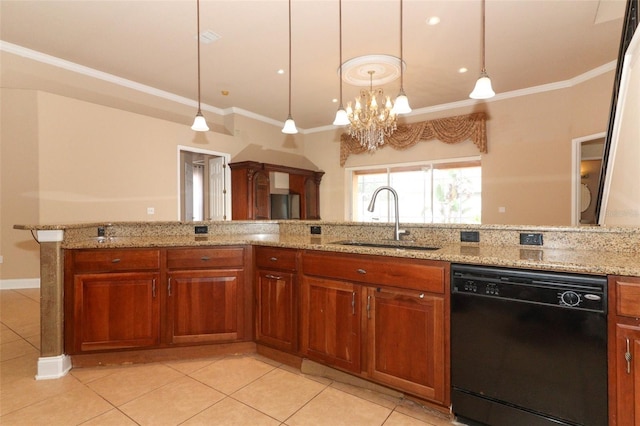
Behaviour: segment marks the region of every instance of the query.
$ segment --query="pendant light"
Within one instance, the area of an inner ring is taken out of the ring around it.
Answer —
[[[343,105],[343,73],[342,50],[342,0],[339,0],[339,51],[340,53],[339,62],[340,70],[339,68],[340,90],[340,104],[335,117],[333,124],[339,126],[351,124],[348,115]]]
[[[394,105],[394,109],[396,114],[403,114],[410,113],[412,110],[409,104],[409,102],[403,88],[403,68],[404,63],[403,58],[403,0],[400,0],[400,90],[399,94],[395,100]]]
[[[469,97],[473,99],[488,99],[496,95],[492,88],[490,79],[486,71],[485,62],[485,50],[486,46],[485,39],[485,0],[482,0],[482,26],[481,30],[482,40],[482,67],[480,76],[473,90],[470,94]]]
[[[286,134],[294,134],[298,133],[296,126],[291,114],[291,51],[291,44],[292,46],[291,37],[291,0],[289,0],[288,4],[289,24],[289,91],[288,100],[289,108],[287,120],[285,122],[282,132]]]
[[[197,43],[197,64],[198,70],[197,74],[198,94],[198,109],[191,129],[195,131],[201,131],[199,132],[209,131],[209,128],[203,115],[201,111],[201,91],[200,84],[201,80],[200,75],[200,13],[199,0],[197,0],[197,33],[196,37]]]

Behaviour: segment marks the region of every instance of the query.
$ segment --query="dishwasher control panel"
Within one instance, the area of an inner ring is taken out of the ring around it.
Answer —
[[[451,293],[465,294],[471,296],[489,297],[522,302],[549,305],[554,305],[560,307],[602,312],[606,312],[606,278],[573,274],[556,273],[522,270],[512,270],[504,268],[476,267],[464,267],[460,270],[460,265],[452,265]]]

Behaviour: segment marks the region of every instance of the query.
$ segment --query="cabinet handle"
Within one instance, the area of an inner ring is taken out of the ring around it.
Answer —
[[[171,284],[171,277],[169,277],[168,282],[168,296],[171,296],[172,295]]]
[[[208,256],[202,256],[200,260],[203,261],[209,261],[210,259],[210,257]]]
[[[118,263],[122,260],[119,258],[114,258],[116,259],[112,259],[112,263]]]
[[[626,338],[626,352],[624,356],[627,365],[626,370],[627,374],[631,374],[631,365],[632,355],[630,351],[630,342],[629,338]]]
[[[352,315],[355,315],[355,305],[356,291],[352,292],[352,300],[351,304],[352,308]]]
[[[366,305],[367,313],[367,319],[370,319],[370,308],[371,304],[370,303],[371,299],[371,295],[368,295],[367,298],[367,307]]]
[[[271,256],[270,261],[276,262],[278,259],[277,257],[272,257]]]
[[[364,269],[359,268],[358,270],[357,268],[357,272],[360,274],[365,274],[368,272]]]
[[[421,293],[421,295],[420,293],[418,297],[421,299],[424,299],[425,295],[424,293]]]
[[[152,297],[155,298],[156,298],[156,281],[155,277],[152,281]]]
[[[281,276],[271,275],[273,274],[268,274],[264,276],[267,277],[265,278],[277,280],[281,280],[282,278]]]

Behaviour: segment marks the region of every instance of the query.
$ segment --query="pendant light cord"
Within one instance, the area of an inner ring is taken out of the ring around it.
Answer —
[[[401,73],[400,76],[401,90],[403,90],[403,0],[400,0],[400,69]]]
[[[291,12],[291,0],[289,0],[289,5],[288,3],[289,8],[288,12],[289,16],[288,15],[289,27],[289,99],[288,101],[289,105],[289,109],[288,113],[290,119],[291,117],[291,95],[292,79],[291,74],[292,64],[291,66],[292,61],[291,56],[292,58],[292,45]]]
[[[339,61],[340,61],[339,65],[340,69],[339,75],[340,79],[340,109],[343,109],[343,72],[342,39],[342,0],[339,0],[339,50],[340,56]]]
[[[197,64],[198,68],[197,72],[198,94],[198,109],[197,114],[201,114],[201,94],[200,82],[201,78],[200,73],[200,7],[199,5],[201,1],[197,0],[197,32],[196,36],[197,44]]]
[[[482,0],[482,26],[481,30],[482,46],[482,68],[481,73],[486,73],[485,58],[485,18],[485,0]]]

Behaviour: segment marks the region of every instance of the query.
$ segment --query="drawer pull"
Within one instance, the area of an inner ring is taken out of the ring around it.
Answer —
[[[420,299],[424,299],[425,295],[424,293],[421,293],[419,296]]]
[[[268,274],[267,273],[266,278],[270,279],[279,280],[283,279],[282,278],[282,276],[278,276],[270,274]]]
[[[278,258],[276,257],[271,257],[269,260],[273,262],[279,261],[278,260]]]
[[[357,271],[358,273],[363,275],[367,273],[368,272],[364,269],[359,268],[358,270],[357,268]]]
[[[202,261],[209,261],[211,258],[208,256],[203,256],[199,259]]]
[[[115,258],[114,260],[113,258],[111,262],[114,263],[118,263],[122,260],[119,258]]]
[[[624,356],[626,363],[626,370],[627,374],[631,374],[631,365],[632,355],[630,351],[630,342],[629,338],[626,338],[626,352]]]

